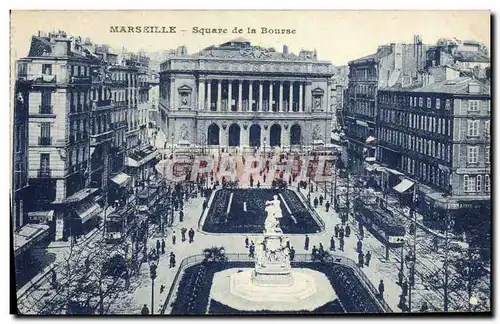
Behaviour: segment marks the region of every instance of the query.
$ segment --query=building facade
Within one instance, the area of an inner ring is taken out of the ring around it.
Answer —
[[[285,45],[282,53],[252,45],[245,39],[238,39],[216,46],[211,46],[193,55],[187,55],[185,48],[177,51],[178,55],[161,64],[160,83],[159,117],[158,122],[171,144],[188,146],[205,145],[224,149],[236,147],[248,148],[267,147],[288,147],[298,145],[311,145],[329,140],[332,115],[330,101],[330,85],[333,68],[330,63],[318,61],[315,52],[303,51],[296,55],[289,52]]]
[[[473,209],[490,206],[491,179],[490,175],[490,85],[472,78],[463,77],[453,80],[447,80],[412,89],[396,89],[380,90],[378,100],[379,109],[378,122],[378,162],[402,173],[409,188],[412,183],[418,183],[420,207],[424,213],[424,220],[439,228],[444,226],[447,215],[451,215],[457,231],[464,231],[477,219],[482,217]]]
[[[375,159],[376,153],[377,129],[376,125],[378,113],[377,105],[378,101],[378,89],[395,86],[407,87],[419,82],[418,71],[424,66],[427,46],[423,44],[420,36],[415,36],[413,44],[394,44],[380,46],[374,54],[349,62],[349,84],[347,93],[348,97],[344,114],[346,128],[345,133],[348,140],[348,151],[353,158],[354,165],[361,166],[365,158]]]
[[[91,112],[91,70],[95,63],[95,59],[82,45],[78,39],[70,38],[64,31],[47,35],[32,36],[30,51],[28,56],[18,61],[18,79],[29,81],[31,85],[28,97],[29,131],[29,157],[28,161],[29,171],[29,180],[33,194],[30,206],[31,210],[48,209],[54,210],[54,218],[49,221],[56,239],[63,239],[82,230],[83,223],[92,224],[91,220],[99,213],[99,207],[94,201],[97,188],[90,189],[89,165],[90,149],[89,123]]]

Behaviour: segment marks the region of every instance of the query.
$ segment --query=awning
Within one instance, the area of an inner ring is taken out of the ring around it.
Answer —
[[[64,200],[63,203],[68,203],[77,202],[82,200],[90,196],[90,195],[95,193],[98,189],[99,188],[86,188],[81,190],[69,197]]]
[[[367,127],[369,126],[367,122],[359,120],[356,120],[356,124],[362,126]]]
[[[135,160],[133,158],[127,157],[127,159],[125,165],[125,166],[134,167],[139,167],[139,163]]]
[[[385,167],[385,170],[395,175],[401,176],[399,175],[404,175],[404,174],[396,170],[389,168]]]
[[[120,173],[111,179],[114,183],[115,183],[121,187],[126,185],[126,184],[130,178],[130,176],[124,173]]]
[[[366,156],[365,161],[370,162],[375,162],[376,161],[376,157],[367,157]]]
[[[373,166],[369,164],[365,164],[365,170],[369,171],[370,172],[374,171],[376,168]]]
[[[414,182],[407,179],[403,179],[399,184],[394,187],[394,191],[395,190],[400,193],[406,192],[409,189],[414,185]]]
[[[87,202],[80,205],[75,209],[76,213],[81,220],[82,224],[99,214],[102,210],[100,206],[97,203],[93,202]]]
[[[17,256],[31,247],[32,245],[46,237],[49,233],[49,226],[40,224],[26,224],[19,229],[14,232],[14,252],[15,256]]]
[[[321,140],[315,140],[311,143],[314,145],[324,145],[324,142]]]
[[[187,140],[180,140],[178,143],[178,145],[183,146],[190,146],[191,143]]]
[[[50,210],[48,211],[41,211],[29,212],[27,213],[28,219],[30,222],[35,223],[44,223],[52,221],[54,213],[54,210]]]
[[[372,136],[368,136],[365,141],[368,145],[370,143],[376,141],[376,138]]]

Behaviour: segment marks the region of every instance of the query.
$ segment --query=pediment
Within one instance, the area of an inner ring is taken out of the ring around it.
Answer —
[[[192,92],[192,88],[186,85],[184,85],[178,88],[178,92],[184,93],[188,93]]]
[[[322,95],[324,94],[324,90],[319,87],[318,87],[314,89],[313,88],[312,93],[315,95]]]

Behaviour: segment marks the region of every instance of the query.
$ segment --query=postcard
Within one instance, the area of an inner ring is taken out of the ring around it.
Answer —
[[[11,250],[16,294],[11,297],[19,315],[292,315],[453,314],[491,314],[491,98],[490,11],[27,11],[11,11]]]

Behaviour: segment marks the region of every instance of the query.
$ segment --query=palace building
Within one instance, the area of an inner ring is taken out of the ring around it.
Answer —
[[[272,147],[291,148],[298,146],[328,143],[330,137],[332,114],[330,90],[333,67],[329,62],[318,61],[316,51],[302,51],[297,55],[288,52],[288,47],[284,45],[282,54],[271,48],[264,48],[252,45],[245,39],[239,38],[220,45],[208,47],[195,54],[188,55],[185,47],[180,47],[176,54],[161,64],[160,79],[160,92],[158,126],[164,131],[168,141],[177,147],[181,146],[196,147],[202,146],[217,147],[231,151],[234,147],[249,148]]]

